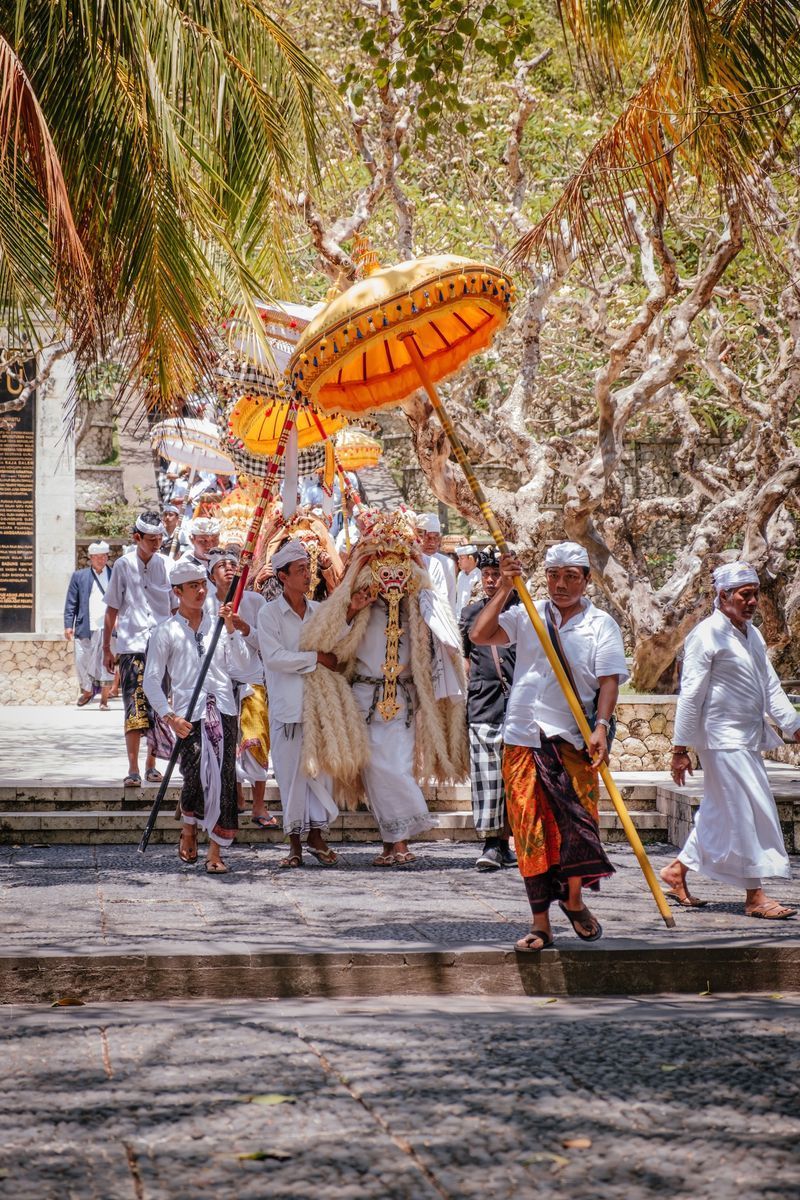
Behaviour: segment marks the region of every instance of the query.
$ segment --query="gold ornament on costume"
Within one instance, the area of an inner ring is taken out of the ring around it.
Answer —
[[[370,593],[374,599],[381,598],[387,604],[386,652],[382,670],[384,681],[382,699],[376,706],[384,721],[390,721],[400,712],[396,697],[398,678],[402,669],[400,665],[400,641],[403,634],[400,623],[400,609],[403,598],[416,592],[418,584],[413,574],[412,549],[417,535],[409,515],[401,510],[391,513],[372,510],[361,515],[362,532],[361,548],[377,551],[370,563]]]

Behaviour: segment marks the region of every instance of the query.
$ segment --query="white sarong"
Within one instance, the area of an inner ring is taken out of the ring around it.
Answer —
[[[384,842],[391,843],[403,841],[437,825],[437,821],[430,814],[423,794],[414,777],[414,752],[415,746],[414,719],[406,726],[407,701],[403,689],[398,686],[397,695],[400,711],[391,721],[385,721],[376,708],[367,726],[370,745],[369,765],[362,769],[362,779],[371,811],[374,815]],[[375,691],[374,684],[355,683],[352,694],[365,717],[369,714]]]
[[[704,786],[703,798],[695,819],[695,825],[678,858],[687,868],[741,889],[759,888],[764,878],[790,876],[790,866],[765,766],[759,752],[748,750],[716,750],[704,749],[700,752]]]
[[[324,828],[340,814],[332,794],[332,784],[330,776],[323,774],[311,779],[302,769],[303,723],[285,724],[278,721],[270,721],[271,756],[274,773],[280,793],[285,834],[302,834],[313,828]]]

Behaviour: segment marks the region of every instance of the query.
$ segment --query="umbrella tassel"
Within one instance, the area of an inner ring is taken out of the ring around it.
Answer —
[[[441,400],[411,333],[400,335],[423,386],[429,397],[460,466],[478,504],[481,513],[501,553],[508,553],[509,548],[496,517],[468,460],[463,445]],[[675,923],[665,896],[658,883],[637,831],[607,765],[603,764],[599,771],[630,844],[635,854],[666,927],[673,928]],[[521,576],[514,578],[515,587],[587,745],[592,735],[584,711],[572,688]]]

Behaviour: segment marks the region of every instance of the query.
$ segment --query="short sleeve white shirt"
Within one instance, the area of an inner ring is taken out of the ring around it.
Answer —
[[[146,653],[150,632],[171,616],[173,595],[167,572],[167,560],[159,553],[154,554],[147,563],[142,560],[135,547],[115,562],[104,600],[106,605],[118,611],[116,645],[117,653]]]

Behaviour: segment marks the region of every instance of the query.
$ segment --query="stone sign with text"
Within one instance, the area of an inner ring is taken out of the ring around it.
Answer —
[[[26,383],[35,376],[35,359],[23,363],[10,366],[0,372],[0,634],[33,632],[35,628],[35,498],[36,390],[26,390]]]

